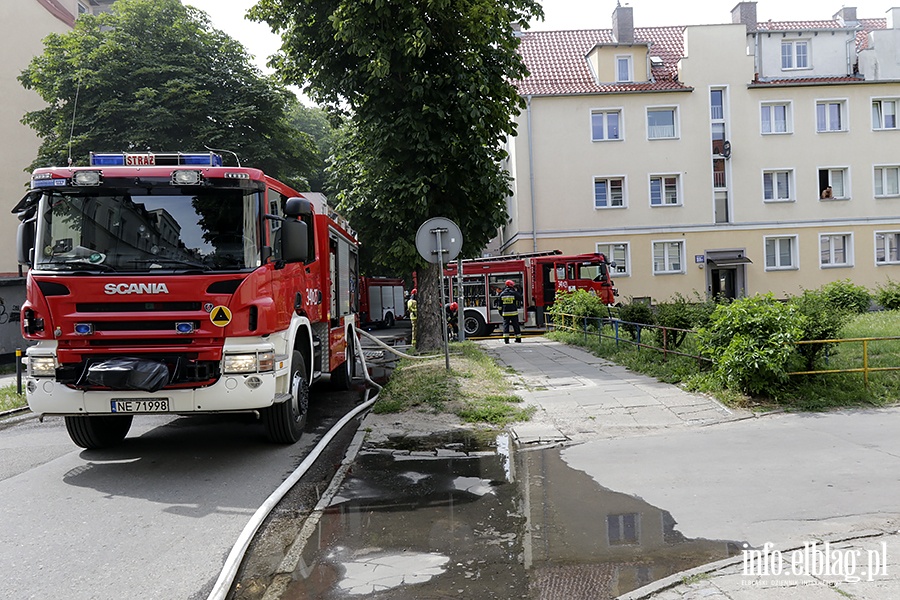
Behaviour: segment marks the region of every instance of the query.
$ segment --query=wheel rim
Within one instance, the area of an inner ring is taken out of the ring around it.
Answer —
[[[465,330],[466,334],[470,335],[474,335],[479,330],[480,326],[478,320],[474,317],[466,317],[464,323]]]
[[[300,420],[307,409],[307,407],[302,405],[300,390],[303,383],[303,379],[300,372],[296,371],[293,376],[292,383],[292,390],[290,404],[291,402],[291,413],[294,421],[296,422]]]

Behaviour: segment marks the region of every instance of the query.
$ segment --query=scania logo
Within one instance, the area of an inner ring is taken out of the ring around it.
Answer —
[[[165,283],[109,283],[105,285],[105,294],[168,294],[169,292]]]

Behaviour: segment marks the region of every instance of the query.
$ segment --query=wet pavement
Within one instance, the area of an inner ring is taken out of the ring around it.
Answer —
[[[900,445],[894,449],[891,423],[900,418],[900,411],[804,420],[784,415],[771,420],[726,407],[713,399],[633,373],[579,349],[537,337],[506,346],[494,339],[478,343],[510,370],[517,394],[536,409],[533,420],[501,431],[471,432],[437,420],[400,424],[365,418],[337,475],[285,552],[262,599],[402,599],[473,598],[553,600],[650,600],[818,598],[900,598],[900,538],[891,509],[900,489],[892,477],[876,497],[854,495],[854,490],[900,465]],[[774,567],[776,557],[795,557],[800,549],[800,576],[773,576],[759,566]],[[831,578],[811,554],[836,560]],[[856,478],[838,467],[842,456],[852,456]],[[834,457],[818,471],[812,467],[815,457]],[[862,422],[869,428],[859,435],[847,424]],[[879,459],[852,454],[872,450]],[[826,539],[833,544],[825,555],[820,552]],[[867,441],[854,447],[857,434]],[[781,445],[796,439],[797,448]]]

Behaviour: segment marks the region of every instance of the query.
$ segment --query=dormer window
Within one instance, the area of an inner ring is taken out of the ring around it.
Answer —
[[[634,82],[633,64],[631,55],[620,55],[616,57],[616,83]]]
[[[797,41],[782,41],[781,47],[782,63],[782,70],[806,69],[810,68],[809,57],[809,41],[799,40]]]

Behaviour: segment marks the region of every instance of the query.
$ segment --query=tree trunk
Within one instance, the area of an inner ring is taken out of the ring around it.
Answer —
[[[441,302],[441,293],[439,285],[439,275],[440,267],[436,264],[429,264],[426,269],[419,271],[419,277],[417,283],[418,289],[417,349],[424,352],[435,352],[443,349],[443,339],[442,326],[444,326],[443,309]]]

